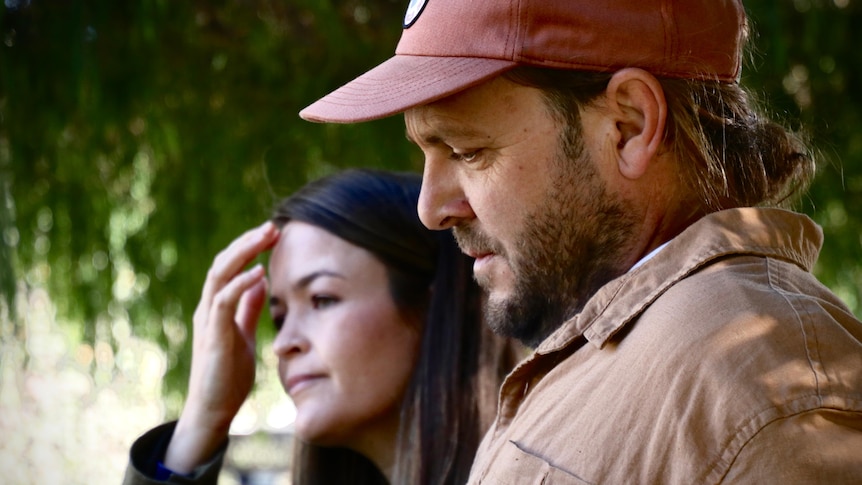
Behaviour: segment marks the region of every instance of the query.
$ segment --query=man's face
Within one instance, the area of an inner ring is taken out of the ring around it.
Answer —
[[[475,258],[474,277],[489,294],[487,312],[490,325],[501,334],[513,336],[535,347],[567,318],[573,316],[599,287],[618,274],[618,255],[632,230],[627,202],[609,192],[594,154],[600,145],[583,144],[577,128],[566,127],[557,120],[539,91],[499,78],[435,103],[405,112],[408,136],[425,152],[425,169],[418,211],[424,224],[433,229],[453,228],[463,252]]]

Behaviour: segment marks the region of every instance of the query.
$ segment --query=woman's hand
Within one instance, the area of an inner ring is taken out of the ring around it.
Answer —
[[[268,222],[243,234],[217,255],[207,275],[200,300],[193,317],[193,352],[187,399],[164,460],[165,466],[179,473],[189,473],[196,467],[209,460],[211,456],[226,439],[231,422],[252,389],[255,375],[256,337],[257,324],[266,299],[267,291],[264,267],[257,265],[247,271],[242,270],[259,254],[271,248],[278,239],[279,231],[272,223]]]

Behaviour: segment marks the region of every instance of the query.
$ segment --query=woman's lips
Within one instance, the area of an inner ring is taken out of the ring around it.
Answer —
[[[292,396],[294,396],[326,376],[322,374],[298,374],[287,379],[285,387],[287,392]]]

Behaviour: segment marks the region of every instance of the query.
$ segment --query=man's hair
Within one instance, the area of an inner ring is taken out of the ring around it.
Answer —
[[[682,186],[692,187],[691,202],[698,204],[701,211],[710,212],[735,207],[789,205],[805,190],[813,177],[815,168],[813,154],[802,137],[760,114],[753,101],[753,96],[738,84],[705,80],[659,78],[668,105],[668,113],[664,136],[665,149],[671,152],[678,165]],[[515,83],[537,88],[543,92],[551,110],[564,123],[579,133],[580,123],[579,111],[601,96],[613,74],[521,66],[502,75]]]

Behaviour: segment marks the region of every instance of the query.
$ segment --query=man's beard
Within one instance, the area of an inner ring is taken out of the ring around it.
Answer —
[[[554,165],[557,174],[554,184],[545,198],[533,212],[525,217],[525,225],[515,248],[506,252],[499,243],[472,226],[456,226],[454,233],[462,247],[485,248],[504,258],[508,263],[515,279],[512,294],[504,300],[488,299],[484,318],[496,333],[514,338],[531,347],[536,347],[567,320],[580,312],[588,299],[606,283],[625,271],[620,262],[622,250],[629,243],[635,221],[628,203],[608,192],[590,159],[585,154],[580,141],[562,147]]]

